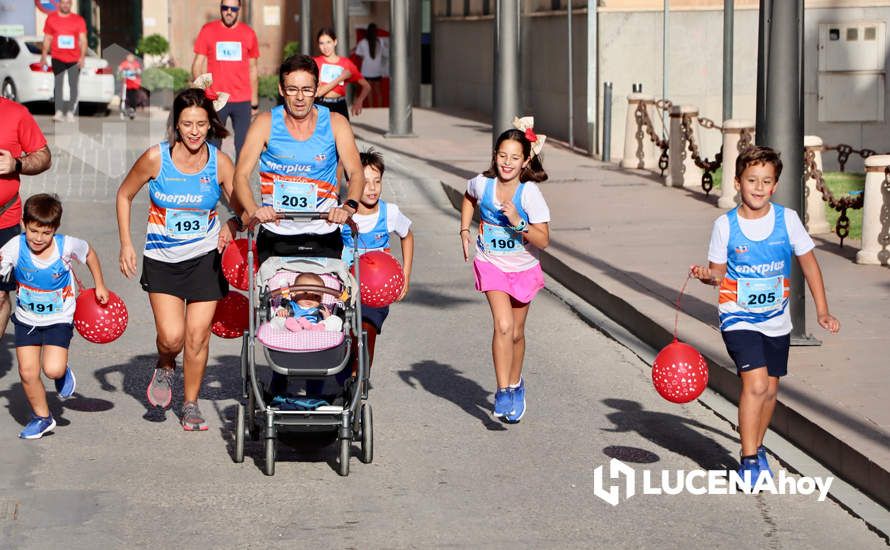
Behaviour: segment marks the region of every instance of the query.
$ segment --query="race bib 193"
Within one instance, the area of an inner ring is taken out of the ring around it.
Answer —
[[[241,42],[220,41],[216,43],[216,57],[217,61],[242,61],[242,46]]]
[[[512,254],[524,251],[521,235],[509,228],[485,223],[483,223],[483,229],[481,237],[484,250],[489,254]]]
[[[273,210],[280,212],[316,212],[317,186],[311,183],[275,180],[273,191]]]
[[[72,35],[59,35],[57,38],[57,47],[60,49],[75,49],[75,37]]]
[[[742,278],[738,280],[738,302],[741,307],[750,311],[763,312],[778,309],[782,306],[784,295],[784,285],[782,275],[768,278]]]
[[[63,308],[62,290],[48,291],[44,291],[31,289],[21,286],[17,289],[17,298],[19,306],[26,311],[39,315],[47,315],[55,313],[61,313]]]
[[[168,236],[175,238],[196,237],[203,236],[207,234],[209,223],[209,210],[185,209],[175,209],[169,208],[166,210],[165,225]]]
[[[320,72],[319,81],[323,83],[327,83],[335,81],[342,73],[344,69],[340,65],[327,64],[323,64]]]

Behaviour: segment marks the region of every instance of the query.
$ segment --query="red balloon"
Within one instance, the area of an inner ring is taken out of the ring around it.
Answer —
[[[76,301],[76,306],[73,323],[79,334],[85,339],[93,343],[102,344],[112,342],[124,333],[128,323],[128,312],[124,303],[118,295],[109,291],[109,297],[107,303],[103,305],[97,301],[94,288],[82,290]]]
[[[236,338],[241,337],[244,331],[248,329],[249,321],[249,302],[247,297],[237,292],[230,291],[225,297],[218,301],[214,316],[212,320],[211,331],[216,335],[223,338]]]
[[[402,267],[394,257],[384,251],[372,251],[361,255],[359,260],[360,272],[360,292],[362,304],[373,307],[385,307],[396,301],[401,293],[405,283],[404,273]]]
[[[656,357],[652,369],[652,381],[659,394],[667,400],[676,403],[687,403],[699,397],[706,387],[708,382],[708,371],[706,362],[701,354],[690,345],[675,340],[670,344],[662,349]]]
[[[221,262],[223,273],[228,282],[237,289],[244,290],[248,290],[247,252],[248,251],[246,238],[232,240],[226,247],[222,255]],[[253,244],[254,262],[254,273],[258,272],[258,260],[255,240]]]

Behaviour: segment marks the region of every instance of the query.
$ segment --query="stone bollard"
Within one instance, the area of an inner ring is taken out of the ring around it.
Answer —
[[[734,208],[738,204],[737,193],[734,183],[735,175],[735,166],[739,153],[739,149],[743,131],[747,130],[749,136],[747,146],[754,145],[754,123],[748,120],[732,119],[723,122],[723,159],[722,163],[723,173],[721,187],[721,195],[718,201],[718,207],[726,209]]]
[[[822,194],[816,187],[816,180],[811,177],[806,180],[806,207],[805,224],[810,234],[819,234],[828,233],[833,230],[827,221],[825,211],[825,204]],[[821,138],[817,136],[804,136],[805,158],[807,152],[812,152],[814,156],[814,160],[817,170],[822,170],[822,153],[823,142]]]
[[[864,195],[862,229],[862,244],[861,249],[856,256],[856,263],[863,264],[887,265],[890,258],[890,185],[885,174],[885,168],[890,166],[890,155],[874,155],[865,159],[866,175]]]
[[[702,171],[694,162],[692,154],[689,149],[689,142],[681,128],[683,115],[689,115],[691,119],[691,132],[696,144],[700,144],[700,139],[698,133],[698,110],[695,106],[684,105],[682,106],[672,106],[670,114],[670,131],[669,152],[670,156],[669,171],[664,183],[667,187],[682,187],[691,188],[700,187],[701,183]]]
[[[653,124],[657,128],[653,117],[655,109],[653,96],[637,93],[627,95],[628,101],[624,142],[624,154],[620,166],[624,168],[645,169],[656,170],[658,163],[658,151],[644,127],[639,126],[636,116],[638,106],[643,103]]]

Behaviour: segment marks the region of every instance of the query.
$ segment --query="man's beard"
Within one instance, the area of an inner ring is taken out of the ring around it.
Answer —
[[[236,24],[238,20],[238,16],[233,17],[233,18],[231,23],[228,23],[226,18],[224,17],[223,16],[222,21],[227,28],[233,27],[235,23]]]

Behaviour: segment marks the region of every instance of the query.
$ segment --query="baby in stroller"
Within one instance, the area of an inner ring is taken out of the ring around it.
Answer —
[[[270,321],[273,327],[280,329],[286,329],[292,332],[307,331],[339,331],[343,325],[343,320],[338,316],[332,314],[332,308],[322,302],[322,295],[311,292],[290,292],[287,281],[282,281],[281,292],[275,315]],[[304,285],[325,286],[325,282],[319,275],[312,273],[301,273],[294,281],[294,285]]]

